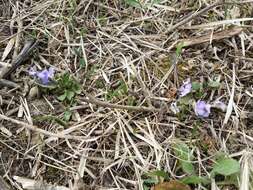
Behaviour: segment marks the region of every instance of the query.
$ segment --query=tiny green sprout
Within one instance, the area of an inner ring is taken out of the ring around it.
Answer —
[[[67,109],[64,113],[64,115],[63,119],[66,121],[70,121],[72,114],[72,112],[71,111]]]
[[[177,44],[176,49],[176,54],[178,58],[180,55],[181,55],[183,47],[184,47],[184,43],[182,42],[181,42]]]

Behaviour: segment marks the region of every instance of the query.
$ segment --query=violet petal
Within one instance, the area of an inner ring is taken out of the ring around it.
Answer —
[[[195,106],[194,110],[196,115],[199,117],[204,117],[204,118],[209,116],[211,107],[211,105],[206,103],[205,101],[199,100],[198,100],[195,105]]]
[[[41,83],[44,84],[48,84],[49,82],[49,74],[48,70],[44,69],[43,71],[39,72],[37,72],[37,76],[39,80],[40,78]]]
[[[190,93],[192,89],[192,85],[190,81],[190,78],[187,79],[187,80],[183,82],[183,84],[179,89],[179,94],[180,92],[179,96],[181,97],[185,96]]]

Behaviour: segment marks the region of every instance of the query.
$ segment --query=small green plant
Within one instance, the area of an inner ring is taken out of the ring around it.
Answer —
[[[211,113],[211,109],[215,108],[225,112],[227,107],[222,101],[218,100],[212,102],[211,104],[206,102],[204,99],[206,99],[210,93],[218,89],[221,85],[219,77],[215,80],[210,80],[207,82],[199,82],[193,81],[192,83],[189,77],[188,79],[184,81],[182,86],[178,89],[179,95],[179,99],[177,100],[179,111],[177,113],[179,120],[184,119],[185,113],[187,113],[187,109],[189,106],[193,108],[195,113],[197,117],[202,119],[207,118],[208,118]]]
[[[72,114],[73,113],[69,110],[69,106],[73,105],[76,101],[75,102],[76,95],[80,94],[81,92],[81,88],[79,83],[68,73],[64,73],[64,74],[55,77],[55,79],[52,85],[46,86],[47,89],[53,94],[57,95],[57,99],[65,104],[66,106],[65,110],[63,114],[63,118],[59,120],[61,121],[55,119],[56,122],[62,125],[66,126],[67,124],[66,122],[70,121]]]
[[[211,183],[211,178],[214,178],[213,179],[218,175],[224,176],[225,178],[223,181],[227,184],[231,184],[236,185],[236,180],[233,180],[237,177],[240,170],[240,165],[238,161],[234,159],[229,158],[224,154],[220,154],[217,158],[215,162],[212,166],[211,174],[210,178],[206,176],[197,176],[195,170],[193,163],[192,165],[193,158],[194,160],[193,151],[188,146],[188,145],[182,142],[178,142],[173,146],[175,155],[178,157],[179,161],[179,165],[183,172],[187,174],[187,176],[180,180],[184,183],[187,184],[191,184],[195,185],[200,184],[207,185]]]
[[[67,106],[63,114],[63,120],[66,122],[70,121],[72,114],[68,107],[69,106],[73,105],[75,102],[75,96],[81,93],[81,89],[80,84],[68,73],[66,73],[55,78],[55,87],[53,90],[53,91],[57,96],[58,94],[57,99],[66,104]]]
[[[66,109],[64,113],[63,119],[65,119],[63,120],[68,122],[70,119],[72,115],[72,112],[68,109]]]
[[[183,47],[184,47],[184,43],[182,42],[181,42],[177,44],[176,49],[176,54],[178,58],[180,55],[181,55]]]
[[[237,160],[227,157],[225,153],[220,153],[215,156],[216,158],[213,165],[211,165],[210,172],[210,176],[198,176],[193,163],[195,157],[193,156],[194,150],[189,147],[188,145],[181,141],[177,141],[173,146],[173,151],[178,161],[178,171],[182,172],[187,175],[179,180],[179,181],[187,185],[198,185],[200,184],[205,187],[209,189],[210,187],[211,179],[215,179],[216,183],[221,186],[226,185],[233,185],[238,186],[238,180],[240,168],[240,164]],[[171,179],[168,173],[162,170],[155,170],[145,174],[143,177],[143,186],[144,190],[150,190],[152,186],[163,183],[167,181],[172,181],[176,179]]]
[[[74,103],[75,97],[77,95],[81,93],[81,89],[80,84],[68,73],[64,73],[66,74],[61,75],[58,77],[56,77],[55,84],[55,88],[52,90],[58,95],[57,99],[68,104],[70,104]]]

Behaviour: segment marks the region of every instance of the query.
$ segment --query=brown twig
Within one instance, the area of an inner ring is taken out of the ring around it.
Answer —
[[[12,88],[21,88],[19,87],[21,86],[16,83],[9,80],[4,79],[0,79],[0,87],[4,86]]]
[[[229,38],[233,36],[235,36],[241,33],[243,29],[241,28],[233,28],[231,29],[225,30],[214,33],[215,34],[210,33],[206,35],[194,37],[192,38],[179,40],[179,43],[182,43],[184,47],[188,47],[194,45],[200,44],[208,42],[210,42],[210,38],[213,41],[221,40],[222,39]]]
[[[130,106],[114,104],[102,101],[95,98],[91,95],[86,93],[87,98],[79,98],[83,101],[87,103],[95,104],[99,106],[115,109],[122,109],[131,111],[148,112],[157,112],[162,111],[159,109],[151,107],[137,106]]]

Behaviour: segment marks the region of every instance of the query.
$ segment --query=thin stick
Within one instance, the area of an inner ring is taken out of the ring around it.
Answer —
[[[2,177],[1,175],[0,178],[0,190],[9,190],[12,188],[10,188]]]
[[[233,36],[235,36],[241,33],[244,30],[241,28],[233,28],[231,29],[225,30],[217,32],[212,35],[212,41],[223,40],[221,39],[229,38]],[[200,44],[208,42],[210,42],[211,34],[212,33],[208,33],[208,34],[201,36],[194,37],[186,39],[179,40],[179,43],[182,43],[184,47],[188,47],[193,45]]]
[[[158,112],[162,110],[151,107],[137,106],[129,106],[123,105],[113,104],[99,100],[95,98],[91,95],[86,93],[86,96],[89,98],[79,98],[83,101],[87,103],[95,104],[100,106],[109,108],[118,109],[123,109],[131,111],[148,112]]]
[[[5,86],[12,88],[21,88],[19,87],[21,86],[16,83],[9,80],[4,79],[0,79],[0,87]]]

